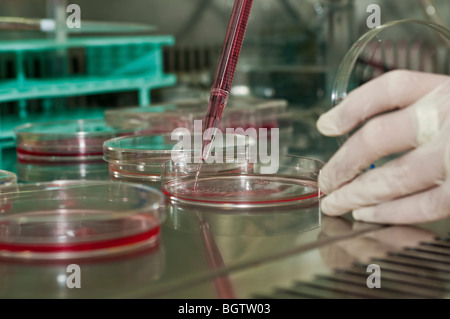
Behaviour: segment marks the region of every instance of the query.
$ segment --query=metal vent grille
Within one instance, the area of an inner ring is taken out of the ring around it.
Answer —
[[[350,298],[381,299],[450,298],[450,237],[439,237],[431,242],[424,242],[415,247],[409,247],[397,252],[392,252],[381,258],[373,258],[369,264],[355,263],[352,267],[344,269],[335,269],[332,275],[317,275],[314,280],[307,282],[294,282],[289,288],[275,288],[273,293],[255,295],[254,298],[271,299],[294,299],[317,298],[330,298],[337,299]],[[381,270],[381,287],[371,289],[367,287],[366,281],[370,273],[365,271],[370,264],[377,264]]]

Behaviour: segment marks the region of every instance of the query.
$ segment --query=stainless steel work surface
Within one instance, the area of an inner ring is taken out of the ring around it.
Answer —
[[[215,298],[223,294],[220,283],[225,279],[230,283],[236,298],[275,298],[279,299],[314,298],[448,298],[450,294],[450,236],[448,232],[450,225],[449,219],[443,221],[413,226],[394,226],[373,228],[366,224],[354,223],[347,219],[324,217],[315,245],[304,245],[298,251],[282,257],[274,255],[263,262],[255,262],[234,269],[209,280],[157,296],[161,298]],[[366,281],[372,273],[367,265],[378,265],[380,270],[380,288],[369,288]],[[350,235],[350,238],[343,238],[342,235]],[[363,231],[356,235],[356,229]]]

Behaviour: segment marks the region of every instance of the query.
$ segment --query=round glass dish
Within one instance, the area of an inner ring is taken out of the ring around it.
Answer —
[[[320,170],[323,166],[323,162],[315,159],[290,155],[284,155],[279,157],[278,163],[269,162],[269,165],[249,159],[244,162],[235,162],[236,169],[226,171],[223,166],[231,163],[203,163],[198,174],[198,164],[192,164],[181,161],[176,162],[172,161],[165,163],[162,178],[162,192],[173,201],[204,206],[217,206],[223,208],[235,208],[268,207],[292,205],[299,207],[316,206],[321,196],[317,181]],[[274,172],[275,165],[279,168]]]
[[[180,139],[172,139],[172,135],[177,138],[176,134],[167,133],[163,134],[159,134],[139,135],[117,138],[109,140],[104,143],[104,160],[108,162],[111,180],[120,180],[151,183],[160,181],[161,177],[161,165],[166,162],[176,158],[188,159],[193,163],[200,163],[196,159],[200,160],[201,156],[202,138],[202,134],[186,135],[186,138],[189,142],[188,147],[183,150],[176,150],[175,146],[180,143]],[[252,148],[256,146],[256,140],[249,136],[234,134],[222,134],[221,148],[223,157],[227,155],[227,151],[231,151],[235,154],[249,152]],[[181,132],[178,137],[184,141]],[[216,135],[216,143],[218,140],[218,135]]]
[[[174,103],[158,104],[146,107],[135,107],[110,110],[105,111],[105,120],[109,125],[119,128],[130,128],[141,127],[145,130],[145,134],[168,133],[179,127],[184,127],[194,132],[194,120],[202,121],[204,118],[208,100],[198,99],[191,99]],[[227,108],[221,120],[219,127],[224,133],[226,128],[241,128],[245,129],[252,127],[257,129],[262,128],[268,129],[278,127],[281,129],[292,125],[291,114],[287,109],[287,101],[279,99],[264,99],[249,97],[238,97],[232,96],[227,103]]]
[[[103,151],[103,142],[111,138],[133,134],[136,131],[132,129],[116,129],[107,125],[103,119],[89,119],[87,120],[59,121],[40,123],[31,123],[20,126],[15,129],[17,144],[17,157],[19,162],[33,163],[34,162],[74,162],[97,161],[102,159]]]
[[[418,20],[408,19],[389,22],[367,32],[357,40],[346,54],[338,69],[332,93],[331,100],[333,107],[338,104],[347,96],[349,92],[376,77],[391,70],[402,69],[434,73],[450,74],[450,65],[448,61],[450,54],[450,31],[441,25],[425,20]],[[343,144],[350,135],[338,137],[339,144]]]
[[[93,257],[103,257],[107,255],[123,253],[146,248],[158,242],[163,215],[159,211],[164,199],[161,192],[152,188],[136,184],[98,181],[56,181],[51,183],[18,184],[14,187],[5,186],[0,188],[1,197],[6,199],[12,204],[0,215],[0,257],[34,259],[63,259]]]
[[[14,184],[17,182],[17,178],[15,174],[11,172],[3,170],[0,170],[0,186],[6,186]]]
[[[121,129],[126,128],[144,127],[144,134],[157,134],[170,133],[175,129],[179,127],[184,127],[193,130],[193,120],[203,118],[197,115],[205,112],[205,102],[201,99],[190,99],[172,103],[165,103],[142,107],[129,107],[117,109],[106,110],[104,116],[106,124]]]

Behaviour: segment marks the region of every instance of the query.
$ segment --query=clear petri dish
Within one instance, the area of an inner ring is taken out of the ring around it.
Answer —
[[[157,104],[146,107],[132,107],[114,110],[109,110],[105,111],[105,120],[109,125],[119,128],[126,128],[145,127],[145,134],[160,133],[169,133],[180,126],[194,131],[194,121],[204,119],[208,101],[205,99],[190,99],[173,103]],[[223,115],[219,128],[225,132],[225,128],[241,128],[245,129],[252,127],[257,129],[262,128],[286,127],[286,123],[290,121],[291,117],[291,113],[287,110],[287,101],[279,99],[264,99],[249,97],[230,97],[227,104],[227,108]]]
[[[203,206],[217,206],[223,208],[251,208],[287,206],[294,205],[298,207],[317,206],[322,195],[319,190],[317,181],[320,170],[324,165],[322,161],[310,158],[288,155],[283,155],[279,157],[278,169],[275,173],[267,164],[249,159],[243,162],[235,161],[236,168],[232,170],[223,169],[231,163],[203,163],[198,172],[198,164],[192,164],[181,161],[172,161],[165,163],[161,184],[163,193],[172,201],[193,204]]]
[[[390,22],[367,32],[356,41],[345,56],[338,69],[332,93],[331,100],[333,107],[340,103],[352,90],[377,77],[391,70],[400,69],[445,74],[450,74],[450,30],[441,25],[425,20],[405,19]],[[339,144],[343,144],[352,133],[338,137]]]
[[[48,183],[18,184],[14,187],[5,186],[0,188],[0,196],[12,204],[0,215],[0,257],[9,258],[38,259],[62,259],[102,257],[109,255],[119,254],[147,248],[157,243],[160,235],[160,225],[164,219],[159,207],[163,204],[163,196],[160,191],[146,186],[128,183],[117,183],[109,181],[56,181]]]
[[[2,170],[0,170],[0,186],[6,186],[15,184],[17,182],[17,178],[16,174],[13,173],[8,171]]]
[[[193,122],[202,111],[206,112],[204,99],[189,99],[173,103],[168,103],[156,104],[144,107],[129,107],[117,109],[106,110],[104,115],[105,121],[108,125],[118,128],[132,128],[144,126],[145,130],[145,134],[170,133],[175,129],[179,127],[183,127],[193,129]]]
[[[59,121],[40,123],[31,123],[20,126],[15,129],[17,144],[17,155],[18,161],[24,163],[59,162],[63,163],[72,162],[101,161],[103,153],[103,142],[114,137],[130,135],[135,133],[136,129],[117,129],[107,125],[103,119],[89,119],[87,120]]]
[[[114,180],[119,180],[151,183],[160,181],[161,175],[162,164],[168,161],[176,159],[182,159],[185,163],[188,159],[191,163],[199,163],[201,158],[202,134],[186,135],[189,147],[183,150],[176,150],[175,147],[179,142],[183,133],[177,134],[166,133],[162,134],[157,134],[139,135],[117,138],[109,140],[104,143],[104,160],[109,163],[110,177]],[[225,157],[228,153],[236,156],[241,153],[246,154],[256,146],[256,140],[250,136],[235,134],[223,134],[220,144],[221,156]],[[220,137],[216,134],[216,143]]]

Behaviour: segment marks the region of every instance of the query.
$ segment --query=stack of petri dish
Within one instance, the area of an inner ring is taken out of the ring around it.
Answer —
[[[49,181],[61,179],[104,179],[108,177],[108,169],[102,158],[104,141],[115,137],[131,135],[136,133],[138,129],[118,129],[108,126],[103,119],[90,119],[86,120],[62,121],[27,124],[17,127],[15,131],[17,142],[18,177],[21,182],[28,182]]]
[[[0,258],[40,260],[52,260],[90,258],[124,254],[155,246],[159,243],[160,226],[164,219],[161,209],[164,197],[161,192],[152,188],[140,185],[107,181],[54,181],[54,182],[22,184],[0,187],[0,197],[11,205],[4,206],[0,218]]]
[[[174,103],[159,104],[146,107],[132,107],[113,110],[107,110],[105,113],[105,120],[110,126],[122,129],[126,128],[145,127],[145,133],[149,134],[160,133],[170,133],[175,129],[181,127],[194,131],[194,120],[202,121],[204,118],[208,101],[203,99],[191,99]],[[268,129],[275,128],[279,128],[285,131],[292,130],[291,114],[287,108],[286,100],[262,99],[250,97],[230,97],[227,106],[220,123],[219,128],[225,133],[227,128],[243,128],[241,129],[253,128],[257,129],[264,128]]]

